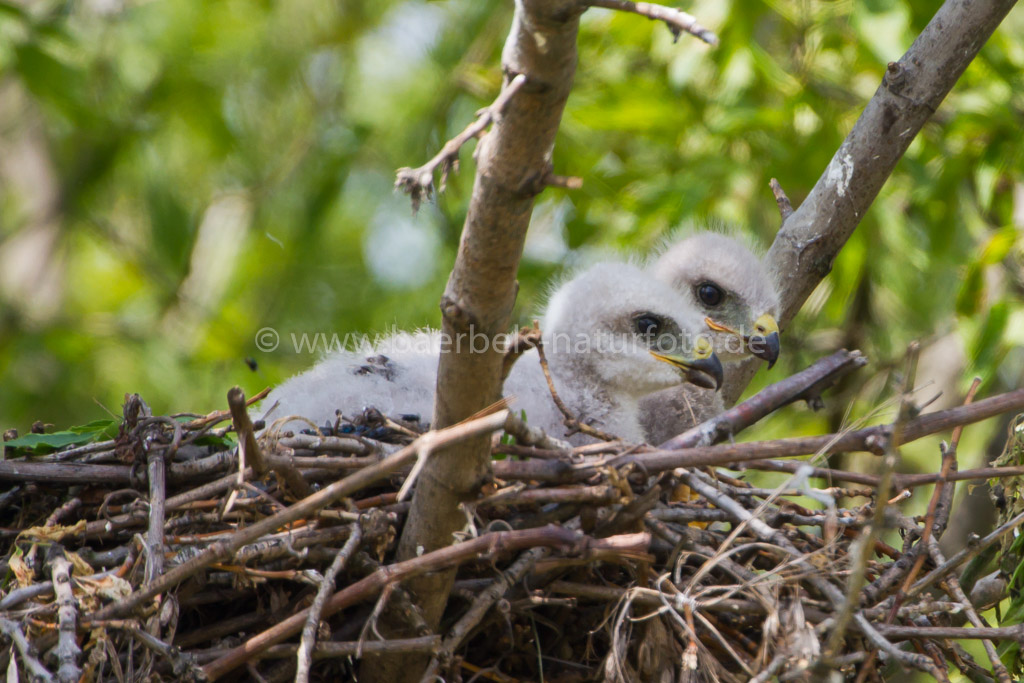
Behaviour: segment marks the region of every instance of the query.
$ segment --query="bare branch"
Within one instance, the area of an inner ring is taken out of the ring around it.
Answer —
[[[423,199],[430,199],[434,190],[434,173],[439,167],[441,173],[440,192],[444,191],[449,172],[457,168],[459,151],[463,145],[471,139],[482,136],[490,125],[499,118],[509,101],[526,82],[526,76],[521,73],[513,78],[490,106],[480,110],[477,114],[477,119],[466,127],[461,133],[447,142],[440,151],[427,163],[415,169],[406,167],[398,168],[395,189],[407,193],[410,197],[414,211],[418,210]]]
[[[719,41],[715,34],[698,23],[695,17],[683,11],[657,4],[644,2],[632,2],[628,0],[584,0],[585,5],[593,7],[600,7],[615,10],[634,13],[652,20],[664,22],[673,35],[674,40],[678,40],[679,36],[685,32],[696,37],[712,46],[716,46]]]

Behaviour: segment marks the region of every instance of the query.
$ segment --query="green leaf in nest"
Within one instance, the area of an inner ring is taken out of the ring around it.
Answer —
[[[92,421],[84,425],[72,427],[64,431],[47,434],[28,434],[3,443],[6,448],[23,450],[30,454],[42,455],[65,447],[82,445],[105,439],[111,439],[117,437],[118,423],[112,419]]]

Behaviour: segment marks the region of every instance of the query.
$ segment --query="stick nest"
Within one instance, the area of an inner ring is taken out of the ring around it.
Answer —
[[[812,680],[832,671],[875,679],[909,667],[943,679],[950,665],[969,676],[1003,677],[1002,665],[975,661],[954,638],[1020,641],[1019,629],[962,627],[978,615],[956,578],[964,563],[1015,529],[1020,514],[949,561],[935,544],[949,519],[955,476],[955,440],[929,481],[938,482],[926,517],[902,515],[899,504],[927,475],[901,479],[893,467],[898,444],[925,434],[912,410],[847,449],[881,453],[878,475],[806,469],[798,462],[762,458],[815,453],[836,448],[791,445],[794,440],[713,446],[706,443],[745,427],[732,411],[657,450],[615,442],[567,449],[503,411],[470,422],[468,429],[493,432],[494,476],[464,508],[466,523],[453,546],[399,562],[394,553],[410,505],[399,494],[419,455],[460,436],[448,429],[423,436],[415,416],[384,416],[374,411],[301,435],[247,423],[244,397],[234,394],[230,410],[207,415],[153,417],[138,396],[128,396],[116,437],[39,456],[9,448],[0,475],[11,484],[0,496],[3,586],[0,597],[0,667],[42,680],[350,679],[368,654],[395,653],[447,680],[648,681]],[[442,623],[434,634],[400,580],[446,568],[458,570]],[[947,421],[931,422],[933,432],[1024,406],[1020,390],[947,412]],[[765,404],[750,401],[763,415],[796,398],[815,399],[825,383],[820,375],[791,382]],[[747,467],[794,472],[783,488],[754,488],[737,472]],[[1000,463],[1013,475],[1020,457]]]

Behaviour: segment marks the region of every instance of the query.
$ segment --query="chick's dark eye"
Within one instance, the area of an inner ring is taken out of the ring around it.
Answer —
[[[711,283],[703,283],[697,286],[697,294],[701,302],[707,306],[716,306],[720,304],[724,298],[724,293],[719,287]]]
[[[657,316],[651,315],[641,315],[635,318],[635,323],[638,333],[642,335],[654,335],[659,333],[661,328],[661,321]]]

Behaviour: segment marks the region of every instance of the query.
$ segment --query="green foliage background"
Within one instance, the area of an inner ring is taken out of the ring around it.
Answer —
[[[395,168],[422,164],[499,92],[500,52],[511,19],[511,2],[492,0],[262,0],[35,0],[0,0],[0,427],[26,431],[34,419],[66,428],[117,414],[125,392],[140,392],[157,413],[223,409],[227,388],[239,383],[249,395],[311,365],[316,354],[293,351],[291,335],[368,333],[438,324],[437,302],[455,253],[472,183],[471,145],[462,152],[463,172],[449,179],[448,191],[413,217],[407,200],[392,191]],[[887,62],[900,57],[940,4],[921,0],[698,0],[684,6],[722,37],[715,50],[636,16],[590,10],[581,24],[579,67],[554,154],[555,172],[584,178],[582,191],[547,190],[538,201],[520,274],[519,322],[526,323],[541,306],[546,282],[564,269],[606,251],[646,254],[680,224],[722,221],[738,225],[768,245],[779,221],[767,180],[778,177],[796,205],[806,195],[879,83]],[[862,348],[873,364],[844,383],[819,415],[795,406],[756,428],[752,437],[821,433],[858,419],[891,420],[891,396],[907,343],[918,338],[928,347],[921,371],[952,404],[974,373],[985,379],[981,395],[1019,386],[1024,375],[1024,160],[1024,10],[1016,8],[912,146],[827,277],[786,334],[779,369],[759,373],[752,390],[842,346]],[[999,441],[1000,425],[968,428],[960,449],[963,466],[977,465]],[[938,436],[904,449],[909,468],[935,469]],[[269,326],[282,340],[274,353],[257,349],[257,333]],[[927,492],[909,503],[923,509]]]
[[[447,192],[413,218],[406,199],[392,192],[395,168],[422,164],[496,95],[500,84],[499,56],[511,17],[511,3],[492,0],[421,1],[293,0],[286,2],[231,0],[16,2],[0,1],[0,426],[25,430],[36,418],[66,427],[117,412],[125,392],[140,392],[158,412],[223,409],[226,389],[237,382],[250,394],[312,364],[316,356],[292,351],[290,334],[365,332],[438,324],[437,302],[452,262],[472,183],[471,144]],[[738,224],[768,244],[779,222],[767,180],[777,176],[796,204],[805,196],[880,81],[886,63],[900,56],[937,8],[939,2],[773,0],[758,2],[704,0],[685,7],[722,37],[715,51],[687,36],[675,44],[665,27],[635,16],[590,10],[583,19],[578,73],[556,146],[555,171],[584,178],[582,191],[547,190],[539,199],[521,272],[519,320],[526,323],[542,302],[545,281],[589,253],[607,250],[646,253],[680,223],[715,220]],[[987,380],[983,392],[1018,385],[1022,375],[1024,180],[1021,176],[1024,114],[1024,10],[1012,13],[907,154],[824,283],[784,337],[785,359],[773,374],[760,373],[754,386],[793,370],[842,345],[862,348],[874,362],[822,416],[798,409],[760,429],[764,435],[837,428],[851,402],[859,416],[882,404],[908,341],[946,339],[958,388],[975,372]],[[279,331],[282,344],[273,354],[257,350],[256,333],[266,326]]]

